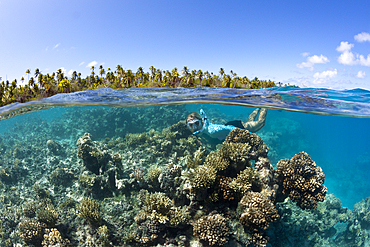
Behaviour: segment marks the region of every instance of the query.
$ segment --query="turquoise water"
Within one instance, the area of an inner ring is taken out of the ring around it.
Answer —
[[[202,216],[212,215],[212,210],[227,218],[228,230],[236,233],[227,236],[227,246],[237,246],[249,244],[254,233],[247,226],[241,227],[238,218],[240,213],[237,200],[228,202],[210,201],[213,186],[195,196],[199,199],[190,199],[193,193],[186,190],[187,173],[190,169],[186,164],[186,157],[205,147],[205,153],[218,150],[222,142],[217,143],[199,136],[198,140],[178,127],[163,131],[185,119],[188,113],[202,109],[206,112],[209,121],[222,124],[232,120],[246,121],[250,113],[258,107],[268,108],[265,126],[256,133],[269,148],[267,157],[275,171],[279,160],[289,159],[304,150],[323,171],[328,192],[325,202],[319,202],[318,208],[302,210],[290,201],[273,201],[280,214],[280,219],[272,222],[267,229],[260,229],[258,233],[269,237],[268,246],[295,246],[299,244],[306,246],[368,246],[370,227],[370,200],[363,201],[370,196],[370,130],[370,92],[365,90],[338,91],[323,89],[301,89],[288,87],[262,90],[247,90],[203,88],[195,89],[145,89],[117,90],[105,89],[58,95],[37,102],[7,106],[0,109],[0,151],[1,211],[0,220],[3,230],[0,241],[1,246],[20,243],[39,245],[46,244],[47,237],[37,236],[30,240],[21,235],[26,218],[47,224],[40,229],[47,235],[48,229],[55,228],[74,246],[89,246],[89,240],[95,246],[144,246],[146,230],[158,237],[149,237],[147,246],[164,246],[172,243],[181,246],[195,246],[198,241],[204,244],[211,244],[196,232],[194,223]],[[136,220],[146,201],[139,201],[144,191],[163,193],[181,209],[188,208],[191,221],[176,227],[151,220]],[[94,151],[101,162],[106,161],[95,174],[89,170],[88,159],[83,159],[78,143],[86,132],[90,134]],[[84,198],[91,198],[100,203],[102,221],[97,225],[82,216],[79,205]],[[163,188],[163,179],[170,169],[170,164],[181,167],[177,177],[171,185],[177,192]],[[55,222],[44,222],[41,212],[47,198],[59,214]],[[36,204],[35,214],[26,215],[24,209],[27,202]],[[149,173],[155,168],[160,170],[162,178],[151,180]],[[112,154],[120,154],[119,166]],[[101,233],[104,226],[108,226],[109,234]],[[265,246],[262,242],[255,241],[255,246]],[[61,174],[61,168],[71,173]],[[197,207],[197,212],[190,211],[191,207]],[[142,229],[136,233],[132,228]],[[132,237],[135,232],[139,238]],[[89,178],[92,185],[85,181]]]

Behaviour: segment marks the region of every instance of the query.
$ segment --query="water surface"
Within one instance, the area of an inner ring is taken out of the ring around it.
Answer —
[[[122,157],[121,177],[116,182],[121,179],[131,186],[133,196],[143,190],[156,191],[146,179],[148,170],[156,165],[163,170],[169,163],[182,164],[183,173],[188,169],[184,165],[186,155],[179,150],[174,153],[168,149],[175,141],[159,134],[165,129],[176,124],[185,119],[188,113],[202,109],[206,112],[210,121],[222,124],[232,120],[246,121],[250,113],[255,109],[261,107],[268,109],[266,124],[257,134],[269,148],[268,158],[275,169],[280,159],[290,159],[301,151],[307,152],[325,174],[325,184],[332,200],[340,200],[343,208],[353,210],[355,204],[370,196],[370,151],[369,147],[370,133],[370,92],[361,89],[338,91],[323,89],[303,89],[288,87],[256,90],[247,90],[212,88],[180,89],[161,88],[117,90],[103,89],[67,94],[61,94],[35,102],[29,102],[25,104],[14,104],[0,108],[0,150],[2,171],[3,201],[1,207],[15,206],[20,208],[28,201],[40,201],[41,197],[32,186],[37,183],[52,194],[55,206],[60,207],[56,199],[64,201],[67,195],[77,202],[89,196],[102,202],[106,215],[113,215],[103,202],[104,198],[81,185],[82,167],[81,158],[78,158],[76,142],[88,132],[94,141],[106,147],[112,154],[117,151]],[[320,242],[331,241],[332,247],[339,243],[352,245],[346,226],[352,224],[347,221],[343,231],[334,230],[336,235],[329,234],[327,229],[317,232],[317,236],[309,241],[303,238],[288,241],[294,243],[315,243],[319,246],[329,246]],[[144,146],[130,147],[127,140],[133,140],[129,134],[142,134],[163,139],[161,155],[143,152],[141,157],[131,156],[140,149],[149,148]],[[75,174],[74,181],[80,184],[77,189],[71,184],[53,184],[52,179],[57,168],[68,169]],[[22,219],[17,217],[2,241],[9,239],[15,244],[23,242],[20,237],[12,237],[11,233]],[[121,189],[107,194],[106,198],[122,198]],[[278,240],[273,237],[275,233],[269,228],[270,243],[280,246]],[[51,151],[51,141],[55,141],[60,151]],[[135,225],[133,219],[127,216],[127,225]],[[130,199],[120,201],[120,205],[130,205]],[[61,232],[73,242],[71,232]],[[202,143],[203,146],[216,150],[217,146]],[[138,178],[134,181],[135,176],[140,176],[142,171],[144,177],[142,181]],[[121,235],[117,243],[127,243]],[[135,206],[127,206],[127,210],[135,210]],[[234,238],[230,236],[230,243],[236,243]],[[272,229],[278,229],[279,220]],[[62,231],[61,225],[57,223],[56,227]],[[328,229],[335,228],[328,223]],[[115,233],[113,225],[110,232]],[[363,230],[368,231],[365,223]],[[16,200],[15,195],[22,196]],[[365,241],[358,237],[357,241]],[[239,239],[239,243],[247,243]]]

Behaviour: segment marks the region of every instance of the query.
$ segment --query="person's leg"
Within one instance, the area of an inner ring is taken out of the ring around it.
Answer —
[[[256,109],[250,114],[248,118],[248,122],[254,121],[256,117],[257,116],[260,109],[261,108],[258,108]]]
[[[250,115],[248,119],[248,122],[244,123],[243,124],[244,128],[250,131],[251,132],[256,132],[260,130],[265,124],[266,117],[267,113],[267,109],[263,108],[264,109],[257,109],[253,111]],[[259,110],[259,113],[258,120],[255,120],[257,114]]]

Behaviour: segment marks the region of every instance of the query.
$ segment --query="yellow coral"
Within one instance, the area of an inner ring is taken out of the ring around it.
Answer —
[[[85,199],[86,198],[83,199],[78,207],[79,212],[78,216],[88,221],[93,224],[100,224],[101,220],[99,209],[100,206],[98,202],[94,200],[89,198]]]
[[[213,183],[215,182],[216,176],[216,169],[211,166],[207,165],[201,165],[196,168],[189,171],[186,175],[189,181],[192,188],[195,189],[205,189],[210,188]]]
[[[240,172],[237,176],[237,178],[232,179],[232,180],[229,184],[230,188],[237,192],[244,194],[245,193],[251,189],[253,182],[255,182],[258,178],[258,174],[253,168],[249,167],[246,168],[246,169]]]

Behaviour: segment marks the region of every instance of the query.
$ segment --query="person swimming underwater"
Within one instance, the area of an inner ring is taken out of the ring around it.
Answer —
[[[249,116],[247,122],[243,122],[239,120],[231,121],[225,124],[225,125],[213,123],[209,122],[205,113],[202,108],[200,111],[200,114],[196,112],[193,112],[188,115],[186,119],[186,125],[189,130],[195,135],[202,133],[206,133],[209,137],[214,138],[220,140],[224,140],[229,133],[231,131],[236,128],[245,129],[251,132],[256,132],[260,130],[265,124],[266,117],[267,113],[267,109],[263,109],[257,108]],[[257,120],[254,119],[259,115]]]

